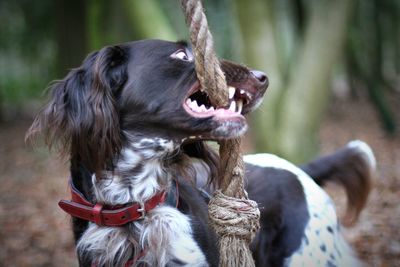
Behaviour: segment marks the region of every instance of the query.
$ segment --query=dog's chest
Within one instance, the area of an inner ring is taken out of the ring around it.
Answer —
[[[205,256],[193,236],[193,231],[190,218],[181,212],[173,205],[165,203],[158,206],[147,213],[144,219],[130,223],[122,228],[103,227],[91,224],[78,243],[78,247],[83,253],[87,253],[100,264],[115,263],[115,259],[124,258],[124,261],[135,256],[140,252],[145,252],[139,260],[145,262],[151,266],[208,266]],[[172,175],[165,166],[161,156],[165,151],[170,152],[173,148],[171,143],[161,140],[145,139],[140,142],[123,149],[118,161],[114,172],[105,172],[103,180],[92,176],[93,190],[97,201],[109,205],[121,205],[133,202],[143,203],[161,190],[170,191],[172,187]],[[132,254],[121,258],[121,253]]]

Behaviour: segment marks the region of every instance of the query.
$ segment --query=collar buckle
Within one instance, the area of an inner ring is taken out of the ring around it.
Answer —
[[[140,213],[141,216],[138,218],[139,220],[144,219],[146,215],[146,211],[145,206],[143,203],[140,203],[140,208],[137,209],[137,212]]]

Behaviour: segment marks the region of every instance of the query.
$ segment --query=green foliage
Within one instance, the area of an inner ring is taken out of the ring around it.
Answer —
[[[346,51],[347,75],[352,82],[353,92],[361,89],[366,89],[381,118],[384,128],[390,133],[394,133],[396,129],[395,120],[393,114],[393,108],[388,104],[387,100],[390,89],[393,89],[395,83],[400,72],[400,32],[398,27],[400,20],[400,5],[398,1],[394,0],[372,0],[370,1],[358,1],[350,26]]]
[[[386,100],[397,84],[400,71],[400,2],[396,0],[337,0],[333,1],[325,0],[202,0],[213,36],[219,57],[236,60],[265,71],[270,79],[270,86],[263,106],[254,118],[257,146],[261,150],[267,150],[298,159],[305,158],[315,151],[315,134],[329,96],[329,83],[335,64],[347,66],[344,70],[355,92],[362,90],[368,93],[381,116],[383,124],[389,132],[395,131],[394,110]],[[97,0],[0,0],[0,105],[21,105],[33,97],[39,96],[51,80],[62,77],[69,68],[76,67],[87,53],[109,44],[124,42],[144,38],[156,38],[173,40],[188,39],[188,32],[180,6],[179,0],[123,0],[119,1]],[[336,14],[340,3],[355,3],[343,8],[343,14]],[[297,131],[303,138],[298,138],[291,134]],[[337,16],[330,22],[331,15]]]
[[[244,59],[251,66],[265,70],[270,79],[270,86],[262,106],[253,118],[253,136],[256,141],[257,150],[272,152],[298,162],[310,158],[317,150],[316,134],[319,127],[326,104],[330,96],[330,81],[334,76],[334,66],[342,65],[344,60],[348,67],[345,71],[350,82],[356,80],[354,91],[364,90],[370,95],[371,101],[377,108],[381,116],[383,124],[389,132],[394,131],[395,127],[392,110],[387,99],[389,88],[398,83],[400,55],[400,3],[396,0],[373,0],[369,1],[353,0],[339,0],[335,1],[321,0],[253,0],[250,5],[248,1],[235,0],[235,5],[243,39],[243,51]]]
[[[37,1],[15,0],[2,0],[0,3],[0,101],[14,105],[21,105],[23,101],[29,98],[38,96],[53,75],[54,61],[53,18],[50,12],[53,7],[53,1],[49,0]]]
[[[17,50],[25,57],[34,57],[41,53],[43,44],[45,44],[52,38],[54,23],[54,17],[52,16],[51,11],[54,7],[54,1],[50,0],[33,1],[25,0],[1,0],[0,5],[0,49],[12,49]]]

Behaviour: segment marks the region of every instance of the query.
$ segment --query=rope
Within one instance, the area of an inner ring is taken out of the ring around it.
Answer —
[[[224,74],[219,65],[219,61],[214,51],[213,44],[213,38],[208,28],[207,20],[200,0],[181,0],[181,5],[185,15],[187,25],[188,25],[190,33],[190,39],[193,46],[195,58],[195,65],[197,76],[204,90],[206,90],[214,104],[218,106],[226,106],[228,103],[228,92]]]
[[[220,261],[219,266],[229,267],[236,266],[254,266],[254,262],[249,248],[249,244],[254,237],[259,227],[259,212],[256,202],[246,199],[241,199],[230,197],[217,190],[209,203],[209,216],[211,224],[220,238],[219,243]]]
[[[220,142],[220,161],[219,180],[218,184],[221,190],[216,190],[209,204],[209,215],[210,223],[220,238],[219,243],[220,259],[219,266],[225,267],[238,266],[254,266],[254,262],[249,248],[249,244],[259,228],[259,221],[260,213],[255,202],[248,199],[243,183],[244,169],[244,165],[241,153],[241,139],[237,138],[232,140],[225,140]],[[228,93],[226,81],[213,47],[213,39],[208,27],[208,23],[202,8],[201,0],[180,0],[182,7],[190,33],[190,39],[193,46],[195,59],[195,65],[197,76],[202,87],[208,94],[212,103],[217,106],[228,106]]]

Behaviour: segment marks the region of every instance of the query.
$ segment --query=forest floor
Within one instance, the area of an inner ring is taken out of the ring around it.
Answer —
[[[67,181],[68,175],[67,164],[53,154],[52,157],[40,144],[35,150],[24,145],[24,135],[31,121],[26,119],[0,124],[0,185],[0,266],[53,266],[64,267],[77,266],[70,226],[70,218],[57,207],[58,200],[68,198]],[[395,137],[386,135],[380,125],[375,111],[365,99],[349,100],[332,100],[319,133],[321,150],[321,154],[329,153],[346,144],[349,140],[360,139],[367,142],[374,150],[378,163],[373,188],[366,208],[361,215],[359,222],[354,227],[345,230],[346,236],[356,249],[359,256],[371,266],[388,267],[400,266],[400,141],[399,134]],[[327,191],[333,196],[340,214],[344,209],[345,202],[342,190],[330,186]]]

